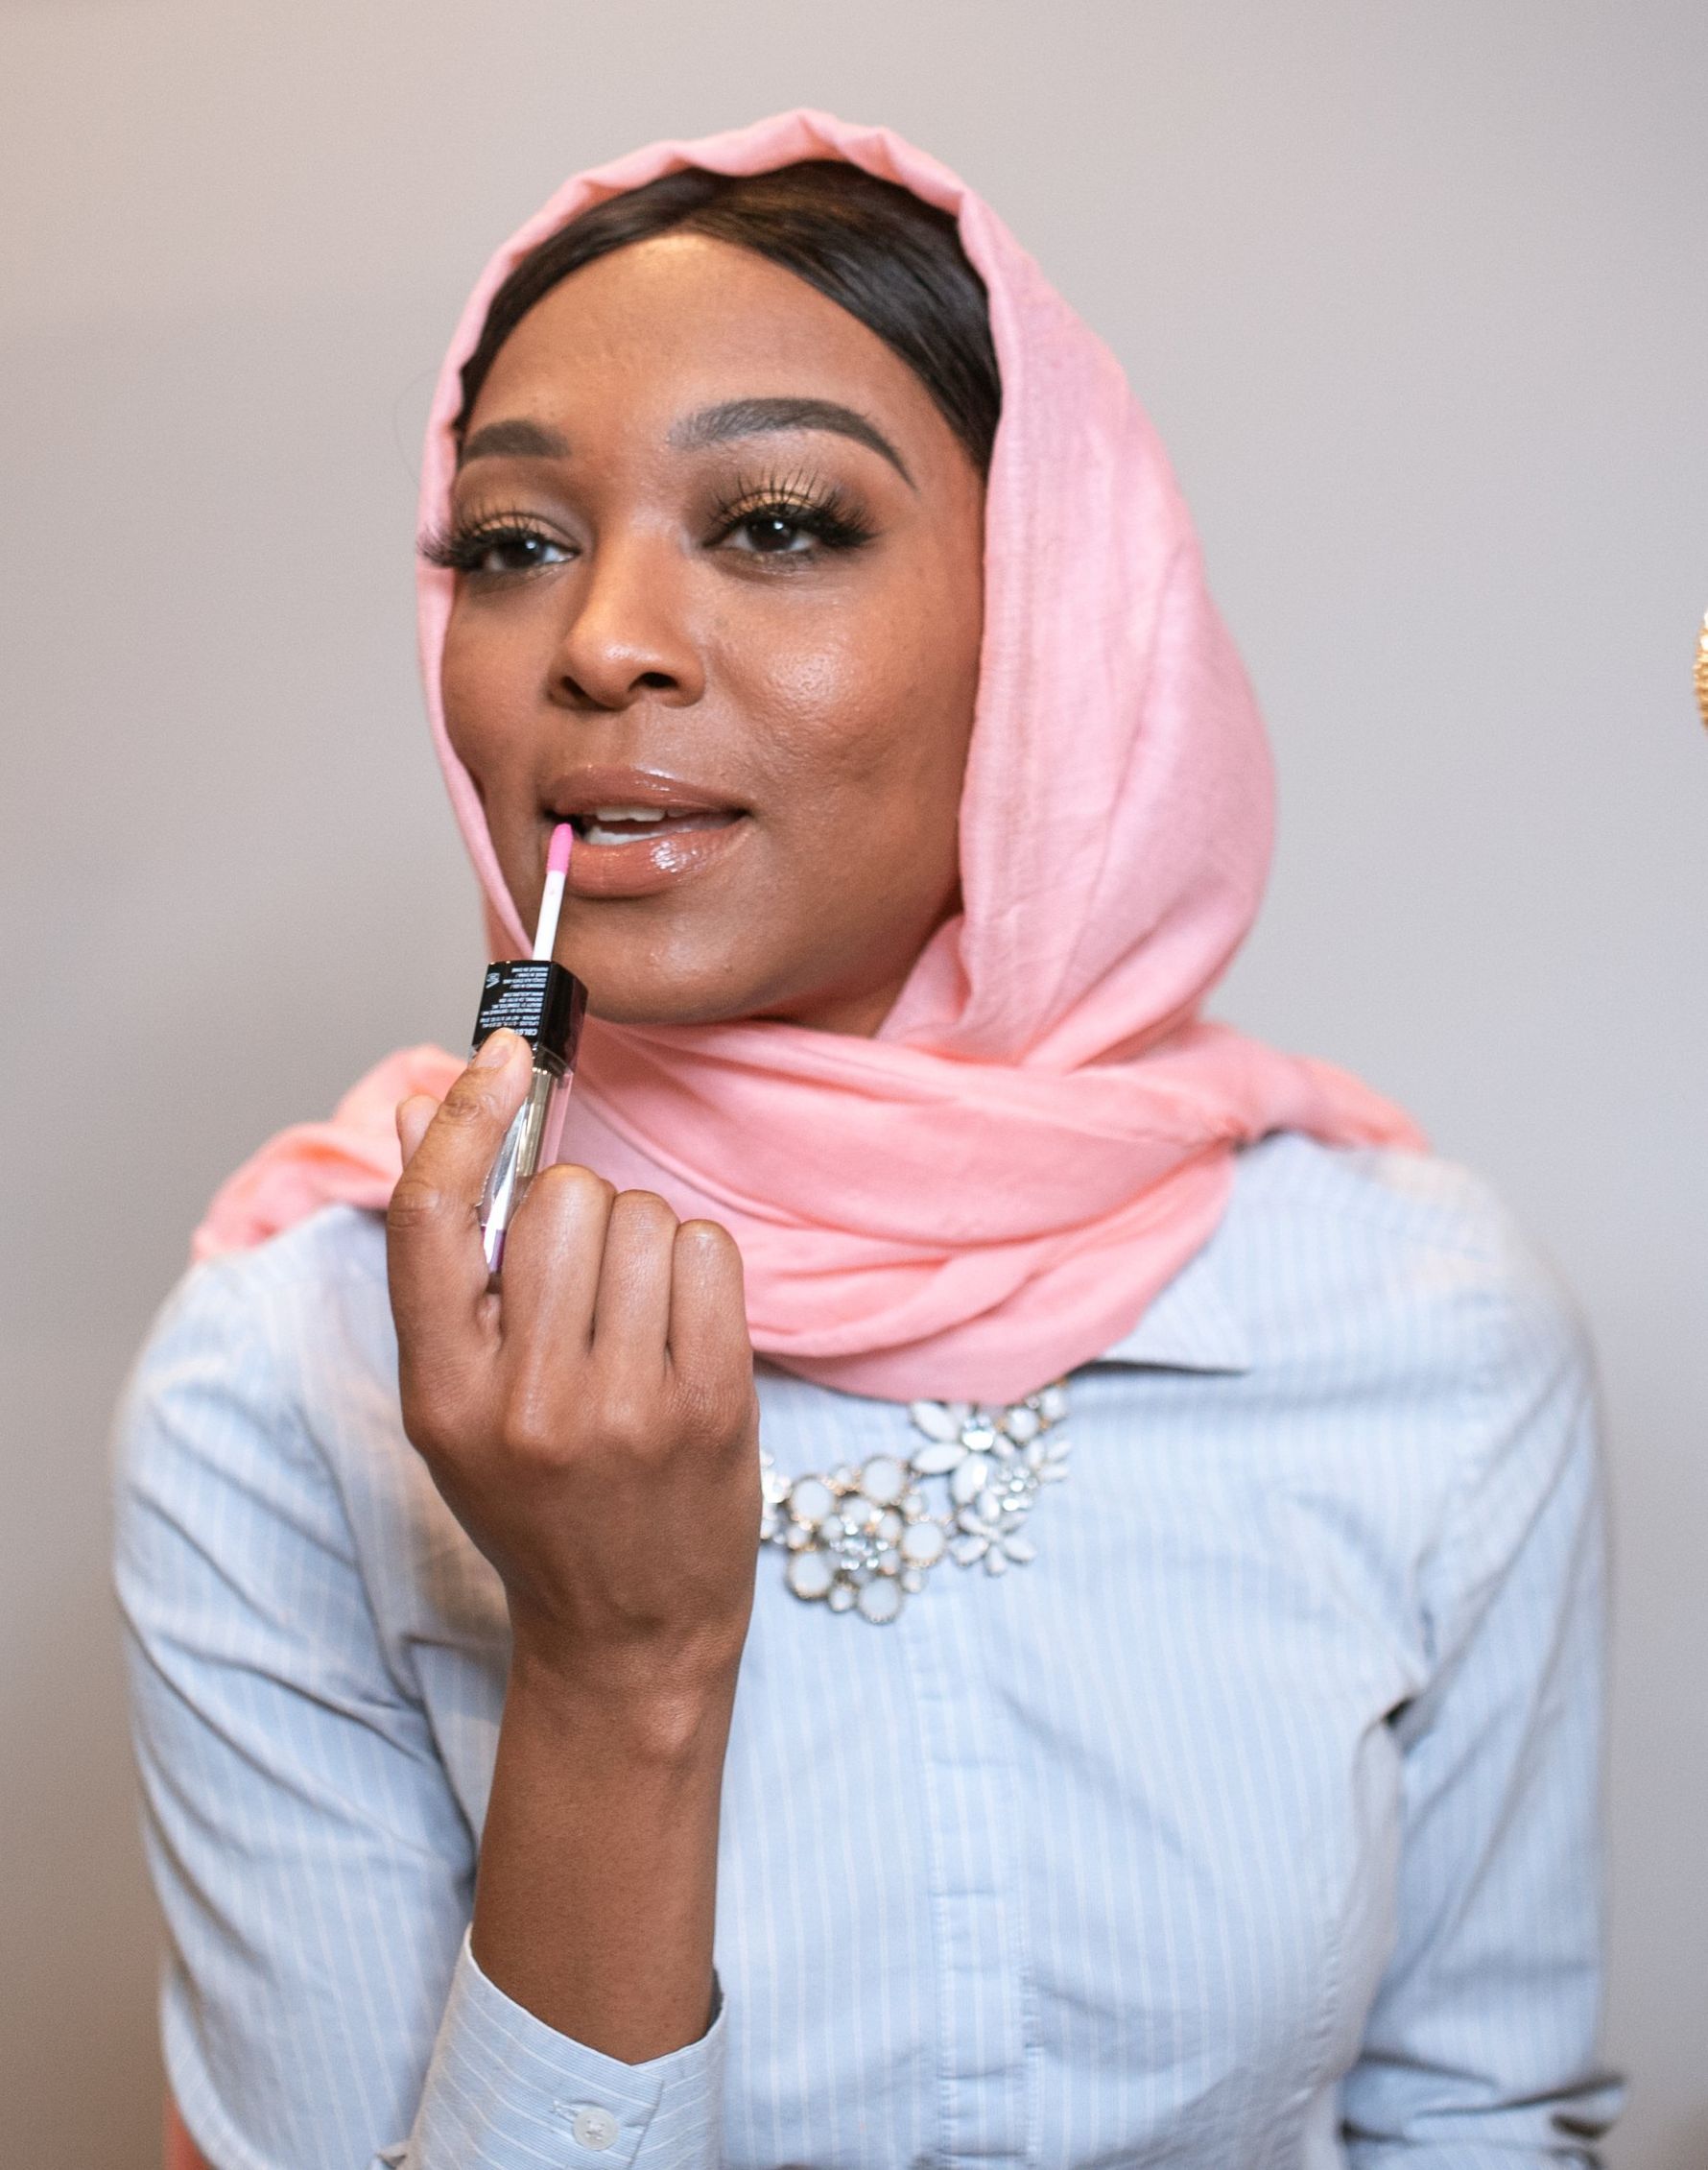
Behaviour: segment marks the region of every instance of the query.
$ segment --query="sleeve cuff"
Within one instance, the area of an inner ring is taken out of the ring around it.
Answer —
[[[412,2170],[716,2170],[720,2151],[722,2079],[725,2034],[722,1991],[715,1987],[715,2017],[700,2040],[638,2065],[627,2064],[556,2032],[500,1991],[475,1963],[465,1931],[409,2148],[401,2159]]]

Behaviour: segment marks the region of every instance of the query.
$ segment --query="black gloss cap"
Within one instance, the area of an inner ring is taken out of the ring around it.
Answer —
[[[518,1033],[533,1048],[544,1050],[574,1069],[586,1003],[586,990],[580,980],[554,961],[511,960],[493,964],[486,970],[471,1050],[477,1050],[491,1034],[505,1028]]]

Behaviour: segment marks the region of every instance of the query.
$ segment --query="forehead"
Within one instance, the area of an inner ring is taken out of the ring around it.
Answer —
[[[775,394],[840,400],[873,413],[923,448],[937,431],[951,436],[930,396],[909,367],[861,321],[789,271],[750,250],[698,234],[670,234],[622,248],[569,275],[526,315],[497,353],[469,419],[470,429],[510,414],[586,423],[602,408],[639,420],[664,420],[723,400]]]

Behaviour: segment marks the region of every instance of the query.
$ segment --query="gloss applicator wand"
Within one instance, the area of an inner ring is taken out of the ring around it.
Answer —
[[[570,823],[560,823],[552,833],[539,915],[531,958],[495,963],[486,972],[471,1054],[496,1030],[511,1029],[528,1042],[533,1057],[529,1091],[507,1133],[484,1189],[479,1215],[486,1262],[492,1276],[500,1275],[507,1231],[538,1169],[557,1160],[586,1004],[586,990],[581,981],[552,959],[574,836]]]

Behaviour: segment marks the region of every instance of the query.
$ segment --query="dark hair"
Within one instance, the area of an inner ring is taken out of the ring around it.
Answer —
[[[689,167],[592,206],[538,244],[512,269],[493,297],[478,344],[462,370],[463,403],[456,426],[461,433],[499,348],[525,315],[568,274],[623,247],[672,231],[695,232],[746,248],[787,268],[866,324],[914,371],[982,473],[987,471],[1000,410],[1000,380],[983,282],[962,252],[954,217],[895,185],[840,160],[811,160],[752,176],[726,177]]]

